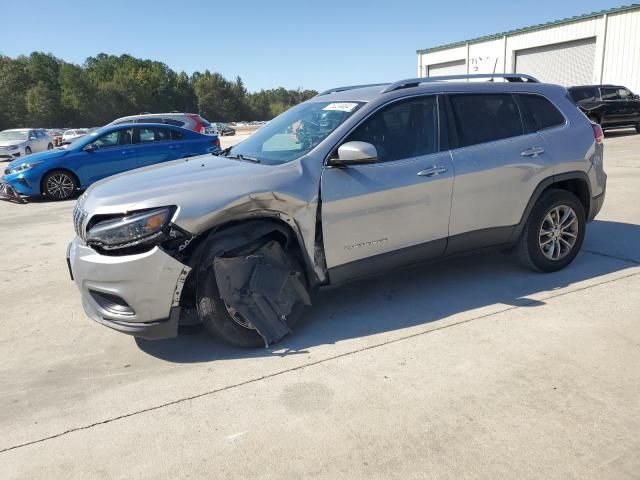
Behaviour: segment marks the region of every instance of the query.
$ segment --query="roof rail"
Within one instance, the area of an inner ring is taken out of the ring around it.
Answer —
[[[335,93],[345,91],[362,88],[389,85],[389,83],[378,83],[374,84],[368,84],[338,87],[326,90],[315,96],[321,96],[326,95],[331,93]]]
[[[451,80],[476,79],[489,79],[490,82],[495,78],[502,78],[510,82],[525,82],[540,83],[535,77],[524,74],[512,73],[514,74],[476,74],[454,75],[415,78],[402,80],[392,83],[380,93],[385,93],[405,88],[415,87],[423,83]]]

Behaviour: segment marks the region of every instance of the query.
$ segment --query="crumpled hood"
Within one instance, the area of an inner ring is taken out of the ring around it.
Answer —
[[[176,205],[179,209],[174,222],[192,233],[198,233],[209,225],[221,210],[244,212],[253,209],[286,210],[302,207],[303,198],[314,198],[318,188],[317,182],[296,182],[302,175],[303,168],[299,162],[282,165],[268,165],[219,157],[208,154],[174,161],[126,172],[100,181],[91,186],[79,200],[80,204],[90,215],[122,213],[151,208]],[[301,195],[279,192],[290,190],[291,185],[296,185]]]
[[[13,168],[21,165],[27,163],[39,162],[44,161],[51,160],[65,155],[69,152],[66,150],[59,150],[50,150],[43,152],[28,155],[14,160],[8,164],[8,168]]]

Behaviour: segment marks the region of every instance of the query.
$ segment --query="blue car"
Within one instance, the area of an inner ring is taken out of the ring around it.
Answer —
[[[216,153],[221,149],[218,137],[199,134],[193,131],[169,125],[143,124],[138,123],[104,127],[70,144],[67,149],[51,150],[17,159],[8,164],[0,181],[0,192],[4,191],[4,196],[42,196],[53,199],[62,200],[70,198],[79,190],[85,189],[93,183],[106,177],[130,170],[172,160],[209,153]]]

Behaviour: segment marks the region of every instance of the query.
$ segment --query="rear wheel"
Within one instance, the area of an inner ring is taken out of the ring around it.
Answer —
[[[544,193],[534,207],[528,219],[520,240],[519,251],[521,257],[525,264],[534,269],[543,272],[552,272],[562,269],[572,262],[580,250],[584,238],[586,222],[584,208],[576,196],[569,191],[552,189]]]
[[[65,200],[71,198],[77,190],[79,186],[75,176],[69,172],[61,170],[58,170],[47,173],[42,181],[42,193],[47,197],[57,200]]]

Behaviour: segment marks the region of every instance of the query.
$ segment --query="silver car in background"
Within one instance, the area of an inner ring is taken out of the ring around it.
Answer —
[[[310,300],[309,292],[315,287],[335,284],[398,267],[488,247],[515,250],[527,266],[549,273],[570,265],[582,246],[587,223],[595,218],[604,201],[606,181],[603,165],[602,130],[577,109],[563,87],[539,83],[524,74],[409,79],[393,83],[331,89],[283,113],[243,142],[223,152],[136,170],[94,184],[78,201],[73,215],[77,236],[69,246],[68,261],[88,316],[112,329],[146,338],[167,338],[177,335],[179,325],[203,324],[212,334],[231,344],[248,347],[274,343],[289,332]],[[486,82],[466,81],[486,78],[507,80]]]
[[[53,138],[44,129],[11,129],[0,132],[0,161],[11,161],[16,158],[38,152],[48,150],[53,148]]]

